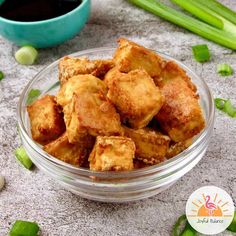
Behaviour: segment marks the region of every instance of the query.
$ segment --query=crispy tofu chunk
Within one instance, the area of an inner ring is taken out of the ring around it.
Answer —
[[[102,78],[103,78],[107,71],[109,71],[114,65],[113,61],[111,60],[96,60],[92,61],[86,58],[76,58],[66,56],[66,57],[62,58],[59,63],[59,79],[63,85],[67,81],[72,77],[78,75],[87,74],[91,74],[97,77]]]
[[[31,129],[32,137],[35,141],[43,145],[48,143],[53,140],[59,137],[65,130],[65,126],[63,118],[63,114],[58,106],[55,101],[54,96],[46,95],[27,107],[27,109],[29,116],[31,125]]]
[[[148,164],[156,164],[161,162],[164,161],[165,156],[169,147],[170,139],[168,136],[164,135],[161,133],[147,128],[143,129],[138,129],[136,130],[125,127],[124,128],[125,132],[125,136],[129,137],[130,138],[134,141],[136,148],[136,158]]]
[[[185,81],[190,89],[195,93],[197,92],[197,88],[196,87],[192,82],[190,78],[186,73],[178,64],[173,61],[168,61],[165,65],[161,73],[161,76],[159,77],[155,77],[153,78],[156,85],[160,87],[162,87],[171,80],[176,78],[180,78]]]
[[[161,126],[168,134],[174,142],[180,142],[188,139],[199,133],[203,129],[205,125],[205,121],[203,115],[199,102],[198,96],[195,92],[195,89],[191,89],[191,87],[187,81],[176,72],[176,76],[173,76],[173,72],[169,70],[169,66],[167,66],[161,75],[162,80],[160,84],[159,82],[160,89],[165,98],[165,102],[163,106],[159,112],[156,116],[156,118],[159,122]]]
[[[121,126],[120,117],[116,111],[113,105],[107,99],[105,95],[97,93],[92,93],[84,91],[73,95],[72,101],[64,110],[65,114],[65,118],[67,131],[69,140],[73,143],[78,141],[82,137],[88,134],[94,136],[102,135],[106,136],[115,135],[123,135],[123,130]]]
[[[118,39],[119,46],[116,51],[114,56],[114,60],[115,64],[121,72],[130,72],[131,70],[142,69],[146,70],[146,71],[151,77],[158,76],[159,76],[163,67],[164,63],[163,59],[153,51],[146,48],[128,40],[123,38]]]
[[[126,75],[125,73],[121,73],[117,67],[115,67],[113,68],[106,73],[104,80],[103,80],[107,87],[110,88],[112,85],[113,81],[117,79],[117,78],[121,78],[125,76]]]
[[[96,66],[95,70],[91,73],[93,75],[101,79],[104,79],[105,74],[116,65],[114,64],[113,59],[108,59],[106,60],[94,60],[93,62]]]
[[[64,107],[71,102],[73,94],[75,93],[79,93],[81,91],[85,91],[98,93],[102,93],[106,94],[107,92],[107,88],[103,81],[92,75],[79,75],[72,77],[68,82],[62,85],[56,97],[56,99],[57,103],[63,107]]]
[[[146,126],[150,121],[159,111],[164,103],[164,99],[158,87],[156,87],[152,79],[145,70],[133,70],[127,74],[123,73],[117,71],[115,75],[109,83],[109,90],[107,96],[112,102],[116,107],[122,118],[123,122],[128,122],[131,127],[136,128],[141,128]]]
[[[131,170],[134,168],[133,163],[135,152],[135,144],[130,138],[118,136],[112,136],[108,137],[104,136],[97,136],[96,142],[92,151],[89,157],[90,169],[94,171],[122,171]]]
[[[69,141],[66,132],[64,134],[57,139],[44,146],[44,150],[51,155],[62,161],[63,161],[72,165],[78,166],[78,167],[83,165],[91,150],[94,143],[94,138],[90,136],[82,143],[77,143],[73,144],[69,143]]]
[[[182,152],[190,146],[191,146],[193,142],[192,138],[189,139],[181,142],[171,144],[167,152],[166,157],[168,159],[169,159],[177,155]]]

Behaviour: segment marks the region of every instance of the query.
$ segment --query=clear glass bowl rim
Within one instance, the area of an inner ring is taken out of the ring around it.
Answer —
[[[23,107],[25,106],[24,102],[28,93],[32,88],[32,86],[37,79],[48,70],[54,66],[58,65],[59,59],[47,66],[43,68],[40,72],[36,74],[33,78],[26,86],[22,92],[20,96],[17,108],[17,115],[18,125],[21,133],[26,140],[29,144],[34,150],[36,152],[51,164],[68,172],[80,175],[89,176],[93,176],[103,178],[111,177],[114,178],[132,178],[150,174],[163,171],[172,167],[178,164],[184,160],[186,155],[188,155],[195,149],[204,141],[206,136],[210,135],[212,126],[213,126],[215,114],[215,110],[213,97],[209,88],[205,81],[197,75],[190,69],[181,62],[159,51],[154,51],[167,60],[172,60],[178,63],[185,71],[189,72],[194,75],[197,79],[201,81],[207,93],[206,95],[209,103],[209,107],[208,109],[209,115],[206,119],[206,125],[204,129],[198,136],[191,146],[179,154],[174,157],[159,164],[144,168],[134,170],[130,171],[122,171],[118,172],[110,171],[106,172],[98,171],[92,171],[88,169],[80,167],[76,167],[62,161],[50,155],[37,145],[28,134],[26,127],[23,120]],[[101,47],[99,48],[94,48],[73,53],[67,56],[76,57],[82,57],[90,53],[102,52],[115,51],[115,48],[111,47]]]

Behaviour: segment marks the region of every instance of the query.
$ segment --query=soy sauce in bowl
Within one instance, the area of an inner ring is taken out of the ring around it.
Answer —
[[[25,22],[40,21],[49,19],[57,17],[65,14],[71,11],[76,8],[81,4],[82,0],[6,0],[1,4],[2,1],[0,1],[0,16],[7,19],[16,21]]]

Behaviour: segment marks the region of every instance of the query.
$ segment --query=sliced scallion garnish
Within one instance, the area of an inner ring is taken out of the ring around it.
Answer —
[[[204,45],[198,45],[192,46],[192,49],[195,60],[202,63],[205,62],[209,61],[210,59],[210,53],[207,45],[203,44]]]
[[[32,169],[30,168],[34,165],[33,164],[31,160],[25,150],[24,147],[20,146],[22,147],[18,147],[15,151],[15,155],[16,157],[23,166],[28,169]]]
[[[1,70],[0,73],[0,81],[4,78],[4,74]]]
[[[36,49],[31,46],[25,46],[21,48],[15,53],[15,58],[17,62],[23,65],[32,65],[35,61],[38,55],[38,53]]]
[[[227,229],[228,230],[232,232],[236,232],[236,211],[234,212],[234,216],[233,220]]]
[[[39,227],[37,223],[33,222],[18,220],[16,220],[11,229],[9,236],[37,236],[39,231]]]
[[[222,111],[228,115],[229,116],[233,118],[236,118],[236,107],[234,107],[229,99],[228,100],[220,98],[215,98],[215,104],[216,108]]]
[[[229,76],[233,74],[233,70],[231,66],[229,64],[223,63],[225,64],[221,64],[217,65],[217,71],[220,75],[225,76]]]
[[[191,226],[188,222],[186,216],[187,215],[183,215],[179,217],[174,226],[172,231],[172,235],[175,236],[195,236],[196,234],[196,232]]]
[[[29,93],[28,94],[26,104],[29,105],[32,103],[40,96],[41,92],[40,90],[36,89],[31,89]]]
[[[5,184],[5,180],[4,176],[0,175],[0,192],[2,190]]]

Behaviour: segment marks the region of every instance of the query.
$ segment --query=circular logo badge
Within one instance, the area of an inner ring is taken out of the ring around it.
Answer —
[[[197,231],[203,234],[214,235],[222,232],[229,226],[233,219],[234,213],[234,205],[232,199],[228,193],[222,189],[214,186],[205,186],[198,189],[193,193],[192,193],[187,202],[186,209],[186,214],[188,221],[193,228]]]

